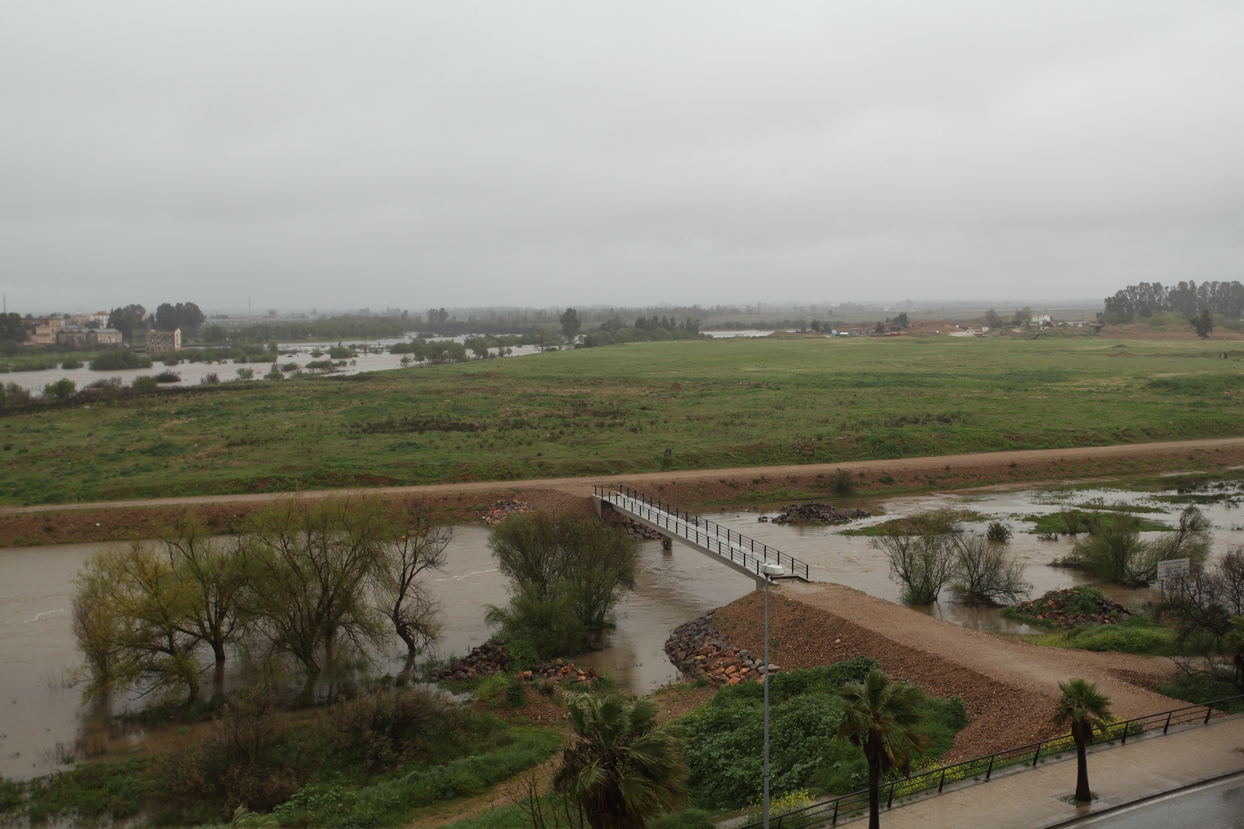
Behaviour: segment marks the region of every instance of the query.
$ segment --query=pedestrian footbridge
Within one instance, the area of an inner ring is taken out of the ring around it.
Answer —
[[[595,486],[594,496],[602,518],[612,511],[679,541],[762,583],[765,579],[765,565],[779,565],[784,572],[779,578],[809,580],[808,564],[765,544],[707,519],[692,514],[626,486]]]

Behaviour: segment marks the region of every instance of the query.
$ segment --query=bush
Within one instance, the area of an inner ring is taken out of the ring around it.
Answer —
[[[111,377],[97,380],[88,384],[78,393],[81,398],[117,396],[124,393],[125,388],[120,378]]]
[[[830,484],[832,492],[838,496],[846,497],[854,494],[856,487],[855,481],[851,475],[847,470],[839,468],[835,470],[830,479]]]
[[[164,384],[177,383],[181,381],[181,375],[176,372],[166,370],[156,374],[153,378],[157,383]]]
[[[247,367],[245,368],[237,368],[236,373],[239,379],[243,381],[249,381],[254,379],[254,369]]]
[[[146,392],[154,390],[158,388],[158,384],[154,377],[145,375],[134,378],[131,387],[136,391]]]
[[[29,404],[32,398],[31,392],[24,387],[11,382],[0,385],[0,408],[9,408],[21,406]]]
[[[1012,536],[1012,531],[1010,527],[1000,521],[995,520],[989,523],[986,535],[988,541],[996,543],[1008,543]]]
[[[1208,673],[1194,673],[1178,677],[1171,682],[1158,686],[1156,690],[1163,695],[1194,704],[1200,704],[1239,695],[1239,690],[1230,679]]]
[[[219,384],[220,380],[218,374],[214,372],[212,372],[203,376],[200,381],[200,384],[205,384],[210,385]]]
[[[358,764],[372,773],[390,770],[422,753],[426,755],[430,750],[427,742],[430,736],[441,733],[460,720],[455,710],[433,691],[418,688],[382,689],[338,704],[330,710],[328,722],[331,742],[338,759]]]
[[[153,364],[153,358],[122,348],[105,352],[92,359],[89,366],[90,370],[100,371],[107,370],[120,370],[150,368]]]
[[[72,370],[81,368],[83,364],[77,359],[70,358],[63,361],[60,367],[64,370]]]
[[[43,397],[49,399],[64,401],[72,398],[76,390],[76,383],[66,377],[59,380],[45,385],[43,389]]]

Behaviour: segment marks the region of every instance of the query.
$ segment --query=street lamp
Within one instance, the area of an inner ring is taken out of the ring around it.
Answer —
[[[770,676],[769,635],[769,586],[772,579],[784,575],[786,570],[780,565],[765,562],[761,568],[765,583],[764,618],[764,650],[763,731],[764,735],[763,802],[763,829],[769,829],[770,789],[769,709],[769,681]]]

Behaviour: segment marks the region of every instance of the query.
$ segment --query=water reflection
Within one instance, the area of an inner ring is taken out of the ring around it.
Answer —
[[[57,743],[70,746],[80,737],[91,747],[135,745],[144,735],[118,727],[107,715],[128,703],[124,697],[112,700],[112,708],[79,709],[79,690],[68,685],[69,674],[78,662],[71,635],[70,600],[74,576],[89,555],[120,544],[89,544],[0,550],[0,704],[0,776],[27,777],[54,768]],[[647,542],[641,548],[641,567],[635,588],[617,607],[618,627],[605,650],[580,657],[580,662],[613,672],[622,686],[641,693],[678,678],[662,649],[671,629],[754,590],[754,581],[679,543],[666,553],[657,542]],[[1036,491],[931,495],[891,499],[863,507],[881,509],[885,515],[853,523],[857,526],[940,507],[968,508],[1010,524],[1015,532],[1009,548],[1026,566],[1026,578],[1034,584],[1034,595],[1088,581],[1083,573],[1048,566],[1050,561],[1071,551],[1073,540],[1038,541],[1022,518],[1099,497],[1107,503],[1122,500],[1167,511],[1146,516],[1172,523],[1182,507],[1151,495],[1103,490],[1054,493]],[[897,602],[900,590],[889,578],[886,557],[865,538],[841,535],[840,528],[787,526],[758,522],[758,512],[736,509],[713,517],[715,521],[809,562],[814,580],[836,582]],[[507,582],[497,569],[487,545],[488,532],[481,524],[457,527],[445,572],[431,575],[431,588],[441,605],[444,627],[436,656],[464,653],[492,635],[482,622],[486,605],[507,602]],[[923,610],[933,616],[986,631],[1024,631],[992,611],[943,603]],[[1227,502],[1201,505],[1215,527],[1215,551],[1244,542],[1238,510]],[[1127,606],[1156,599],[1153,591],[1107,587],[1106,592]],[[378,670],[395,675],[402,669],[406,652],[397,639]],[[984,532],[985,523],[967,524],[969,531]]]

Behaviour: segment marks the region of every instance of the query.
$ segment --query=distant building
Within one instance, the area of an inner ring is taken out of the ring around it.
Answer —
[[[80,349],[85,347],[87,343],[87,329],[79,325],[67,324],[61,326],[60,330],[56,333],[56,342],[58,345]]]
[[[30,319],[25,322],[28,327],[27,345],[55,345],[57,341],[57,335],[62,326],[62,319],[57,317],[38,319]]]
[[[181,335],[180,328],[169,331],[148,330],[146,334],[146,343],[145,348],[148,355],[173,352],[181,350]]]
[[[122,344],[122,336],[121,332],[115,329],[107,328],[99,328],[95,329],[87,329],[86,336],[86,343],[87,347],[91,348],[114,347]]]

